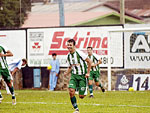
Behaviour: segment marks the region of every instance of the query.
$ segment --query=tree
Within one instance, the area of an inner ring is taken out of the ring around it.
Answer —
[[[25,19],[27,16],[27,12],[30,11],[31,7],[31,1],[29,0],[4,0],[0,0],[0,29],[5,29],[18,28],[22,25],[20,24],[23,24]],[[20,5],[20,1],[21,1],[21,6]],[[21,12],[20,13],[20,8],[21,8]]]

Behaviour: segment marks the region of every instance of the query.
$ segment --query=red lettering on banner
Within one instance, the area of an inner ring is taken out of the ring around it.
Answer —
[[[104,37],[102,43],[102,48],[107,48],[107,42],[108,44],[107,40],[107,37]]]
[[[99,37],[94,37],[90,38],[90,41],[88,46],[95,48],[95,45],[96,47],[97,48],[101,47],[100,46],[101,38]],[[93,41],[93,45],[92,47],[92,43]],[[96,46],[96,42],[97,42],[97,46]]]
[[[6,35],[0,35],[0,37],[6,37]]]
[[[83,48],[86,48],[87,46],[88,41],[89,37],[86,37],[86,38]],[[90,34],[90,32],[87,32],[87,36],[91,35]]]
[[[79,38],[78,43],[76,46],[76,48],[80,48],[81,42],[84,41],[84,38]]]
[[[86,48],[87,47],[88,39],[89,38],[86,38],[83,48]]]
[[[77,38],[78,33],[78,31],[73,38],[76,42],[77,40],[78,36]]]
[[[54,49],[59,48],[61,47],[62,39],[63,38],[57,38],[57,37],[65,35],[64,34],[64,32],[54,32],[54,35],[52,39],[52,43],[50,48],[56,48]],[[55,43],[57,43],[58,44],[53,44]],[[54,42],[54,43],[53,43],[53,42]]]
[[[90,36],[90,32],[87,32],[87,36],[83,37],[79,37],[78,34],[78,33],[77,31],[73,37],[65,37],[64,36],[65,31],[57,31],[59,32],[54,32],[54,34],[52,38],[52,44],[50,45],[50,49],[53,49],[49,51],[49,56],[51,53],[52,52],[56,52],[54,51],[59,52],[57,53],[63,55],[69,52],[65,52],[68,50],[62,50],[58,51],[55,49],[66,49],[67,47],[67,40],[71,39],[72,38],[76,41],[76,48],[85,49],[87,48],[87,46],[93,47],[93,49],[96,49],[107,48],[107,37],[102,38],[100,37],[92,37]],[[96,53],[101,54],[105,54],[106,56],[107,52],[106,51],[108,50],[96,50]]]
[[[93,50],[93,52],[99,55],[107,55],[107,53],[108,55],[107,50]]]
[[[63,48],[66,49],[67,48],[67,44],[65,43],[71,38],[65,38],[63,42]]]
[[[49,55],[52,55],[52,53],[56,53],[58,55],[66,55],[70,52],[67,50],[50,50],[49,53]],[[93,50],[93,52],[99,55],[107,55],[107,50]],[[80,50],[82,51],[87,54],[87,50]]]
[[[66,55],[70,52],[66,50],[50,50],[49,53],[49,55],[52,55],[52,53],[56,53],[58,55]]]

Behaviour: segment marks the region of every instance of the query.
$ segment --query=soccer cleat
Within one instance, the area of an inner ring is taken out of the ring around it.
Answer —
[[[16,105],[16,97],[14,96],[12,96],[12,105]]]
[[[77,107],[73,113],[79,113],[79,109]]]
[[[101,88],[102,92],[105,92],[105,90],[102,86]]]
[[[9,92],[7,92],[7,95],[11,95],[11,93]]]
[[[75,91],[75,94],[78,95],[80,93],[77,91]]]
[[[4,100],[3,99],[2,95],[0,95],[0,101]]]
[[[90,95],[89,98],[94,98],[94,96],[92,95]]]

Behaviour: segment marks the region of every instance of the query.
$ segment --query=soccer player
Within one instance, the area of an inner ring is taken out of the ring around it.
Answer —
[[[87,55],[85,55],[82,51],[76,50],[75,45],[75,40],[71,39],[67,41],[67,47],[69,51],[69,53],[67,57],[67,60],[69,64],[69,66],[67,70],[64,74],[65,76],[71,72],[71,77],[69,83],[69,93],[71,102],[75,110],[75,112],[73,113],[79,113],[79,111],[75,95],[75,89],[78,88],[79,92],[79,98],[83,99],[86,96],[87,92],[88,83],[87,79],[89,76],[91,67],[91,63],[92,63],[90,59],[89,59]],[[87,61],[87,66],[86,64]],[[88,64],[88,69],[87,67]]]
[[[15,59],[11,60],[11,61],[8,65],[9,70],[11,73],[10,77],[11,75],[11,80],[13,81],[13,77],[12,76],[14,76],[16,72],[20,69],[21,69],[21,67],[26,65],[27,64],[27,60],[25,59]],[[5,83],[6,87],[7,94],[11,94],[8,86],[7,87],[7,83],[6,85]],[[13,83],[13,82],[12,82],[12,83]]]
[[[27,60],[25,59],[15,59],[11,61],[8,65],[10,71],[13,77],[15,73],[20,69],[21,69],[21,67],[26,65],[27,64]]]
[[[91,47],[87,47],[88,56],[91,60],[93,62],[92,65],[89,78],[88,77],[89,83],[89,88],[90,94],[90,98],[91,98],[95,97],[93,95],[93,79],[94,79],[96,86],[100,87],[103,93],[104,91],[105,93],[105,90],[99,81],[100,71],[99,63],[100,65],[102,63],[100,58],[97,54],[93,53],[93,48]]]
[[[9,56],[13,56],[12,52],[5,47],[1,45],[0,46],[0,76],[2,76],[4,80],[7,84],[12,95],[12,104],[15,105],[16,103],[16,99],[13,86],[11,79],[11,75],[10,77],[11,74],[9,70],[8,69],[8,65],[6,61],[6,57]],[[0,102],[3,98],[1,94],[1,91],[0,93]]]

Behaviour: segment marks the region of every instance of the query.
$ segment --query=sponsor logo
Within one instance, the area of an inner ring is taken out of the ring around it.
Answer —
[[[131,75],[117,75],[116,89],[117,90],[128,90],[128,88],[132,86],[133,76]]]
[[[121,79],[121,84],[126,85],[128,82],[128,80],[124,74],[123,77]]]
[[[30,55],[43,55],[44,53],[44,47],[43,49],[44,45],[43,47],[44,43],[44,33],[42,32],[30,32],[30,37],[29,41],[30,39],[29,45],[30,43]]]
[[[34,45],[31,47],[34,49],[40,49],[41,45],[40,47],[39,42],[34,42]]]
[[[51,43],[50,48],[49,55],[50,55],[54,52],[58,54],[59,55],[66,55],[68,54],[67,45],[67,41],[70,39],[74,39],[76,42],[76,48],[81,48],[79,49],[84,51],[82,52],[88,52],[85,49],[89,46],[93,47],[95,53],[99,54],[100,55],[107,55],[107,37],[92,36],[91,37],[90,32],[87,32],[85,36],[78,36],[82,34],[79,34],[79,32],[76,32],[73,37],[69,37],[65,36],[65,32],[63,31],[57,31],[59,32],[54,32],[52,39],[52,45]],[[61,48],[64,50],[57,50]]]
[[[81,91],[84,91],[86,88],[85,87],[81,87]]]
[[[118,88],[120,90],[124,90],[129,88],[128,80],[129,81],[126,77],[127,76],[123,75],[120,81],[120,85],[119,83]]]
[[[149,36],[150,34],[149,34],[145,32],[137,32],[133,33],[130,37],[130,53],[135,53],[131,55],[130,58],[131,61],[138,62],[150,61],[150,54],[149,56],[150,50],[150,38]],[[142,53],[149,53],[147,54],[140,54]]]
[[[138,33],[133,33],[130,38],[130,48],[131,46],[130,51],[132,53],[149,53],[150,51],[150,40],[149,35],[144,32],[136,32]]]

